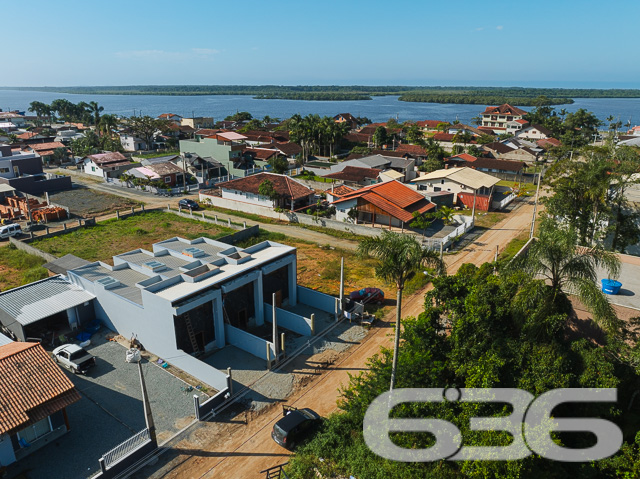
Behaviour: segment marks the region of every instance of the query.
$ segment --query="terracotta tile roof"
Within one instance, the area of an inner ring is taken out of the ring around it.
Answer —
[[[345,166],[341,171],[325,175],[322,177],[353,182],[359,182],[368,179],[376,179],[381,171],[380,169],[349,166]]]
[[[457,166],[467,166],[471,168],[480,170],[483,169],[500,170],[510,172],[520,172],[525,166],[524,162],[500,159],[481,157],[476,158],[472,156],[473,160],[464,160],[460,162],[455,162]],[[464,155],[459,155],[456,157],[452,157],[448,160],[454,160],[463,156]],[[448,161],[444,162],[448,164]]]
[[[66,148],[64,144],[60,142],[50,142],[46,143],[33,143],[28,145],[28,147],[39,153],[40,151],[47,150],[54,150],[57,148]]]
[[[433,138],[436,142],[437,141],[451,142],[454,136],[454,134],[438,132],[440,133],[434,133]]]
[[[249,155],[255,159],[266,161],[275,156],[277,156],[277,152],[275,149],[255,148],[245,148],[243,151],[243,155],[245,154]]]
[[[343,138],[347,141],[354,143],[363,143],[368,142],[373,134],[372,132],[371,134],[359,132],[357,133],[349,133]]]
[[[335,119],[333,120],[338,120],[341,118],[346,121],[351,122],[357,123],[357,120],[352,114],[348,113],[342,113],[332,117]]]
[[[195,135],[203,136],[207,137],[212,136],[224,130],[216,129],[199,129],[195,131]]]
[[[17,135],[17,138],[24,140],[27,140],[39,135],[39,133],[35,132],[26,132],[19,135]]]
[[[168,119],[173,117],[182,118],[181,116],[176,114],[170,113],[166,113],[159,115],[159,117],[157,118],[164,119]]]
[[[517,120],[514,121],[520,124],[528,124],[528,121],[524,119],[519,119]]]
[[[73,384],[38,343],[15,342],[4,346],[0,346],[0,434],[23,428],[48,416],[79,400],[80,396]]]
[[[423,128],[435,129],[438,125],[443,123],[445,124],[449,124],[449,122],[438,120],[426,120],[422,121],[418,121],[415,123],[419,126]]]
[[[542,133],[543,134],[549,137],[553,134],[550,130],[543,126],[539,125],[531,125],[520,131],[525,131],[529,129],[535,129]]]
[[[371,151],[370,155],[380,155],[389,157],[402,158],[409,156],[414,156],[409,153],[405,151],[404,152],[396,150],[397,151],[388,150],[375,149]],[[360,158],[365,157],[365,155],[361,154],[354,156],[358,154],[353,154],[348,156],[347,159]]]
[[[273,183],[275,191],[284,198],[289,199],[297,199],[307,197],[315,192],[301,183],[287,176],[263,172],[257,174],[232,180],[218,185],[221,188],[246,192],[259,195],[259,187],[262,182],[267,179]]]
[[[559,146],[563,143],[560,141],[554,138],[547,138],[545,139],[541,139],[536,142],[536,144],[542,148],[546,148],[550,147]]]
[[[454,160],[458,159],[467,162],[472,162],[478,159],[475,157],[466,153],[460,153],[462,154],[455,155],[447,159],[448,160]]]
[[[302,147],[296,143],[290,142],[279,142],[275,144],[276,148],[286,155],[289,156],[293,156],[302,153]]]
[[[344,185],[341,185],[337,186],[332,189],[325,190],[325,193],[330,194],[335,197],[341,197],[345,195],[349,194],[355,191],[355,189],[351,187]]]
[[[400,152],[404,152],[419,156],[427,156],[428,153],[424,150],[424,148],[418,145],[404,144],[400,144],[396,149],[396,151]]]
[[[527,112],[523,110],[505,103],[505,104],[498,106],[488,106],[482,114],[497,114],[523,116],[527,114]]]
[[[344,196],[340,199],[333,202],[335,204],[355,198],[360,198],[376,206],[390,215],[404,222],[410,222],[413,218],[412,213],[416,211],[422,213],[435,208],[435,205],[418,192],[397,181],[395,180],[364,187]]]
[[[89,155],[85,157],[90,159],[97,165],[103,165],[115,163],[122,163],[126,160],[127,161],[126,157],[119,152],[108,152],[99,154]]]
[[[500,154],[504,154],[509,153],[514,151],[515,149],[508,146],[502,143],[498,142],[494,142],[483,145],[483,148],[494,151]]]

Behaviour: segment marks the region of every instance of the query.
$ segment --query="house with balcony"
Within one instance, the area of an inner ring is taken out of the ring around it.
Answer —
[[[488,106],[480,115],[482,119],[481,127],[487,127],[492,129],[494,133],[499,134],[507,132],[508,123],[518,120],[521,120],[527,113],[526,111],[508,104],[503,104],[499,106]]]
[[[487,211],[491,208],[494,192],[494,188],[500,179],[469,167],[462,167],[458,168],[450,168],[437,170],[418,177],[411,181],[416,186],[417,190],[426,194],[436,192],[449,192],[454,194],[454,203],[470,208],[475,204],[476,210]]]
[[[195,135],[195,139],[180,140],[179,144],[181,154],[194,154],[203,158],[210,157],[222,165],[221,176],[231,175],[238,176],[245,176],[254,172],[259,168],[251,158],[243,155],[243,151],[247,146],[245,142],[247,138],[239,133],[227,131],[217,131],[205,137],[211,131],[199,130]]]
[[[70,423],[65,409],[82,398],[70,380],[38,342],[10,342],[0,341],[0,475],[4,468],[30,454],[37,454],[37,450],[50,443],[55,443],[58,438],[70,430]]]

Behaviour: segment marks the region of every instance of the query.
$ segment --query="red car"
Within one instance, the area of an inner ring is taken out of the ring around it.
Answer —
[[[373,288],[363,288],[359,290],[351,292],[348,299],[355,301],[360,301],[364,303],[377,302],[375,303],[382,304],[384,301],[384,293],[381,289],[377,288]]]

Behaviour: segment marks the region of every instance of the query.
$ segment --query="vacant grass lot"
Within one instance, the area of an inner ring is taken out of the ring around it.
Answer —
[[[11,245],[0,247],[0,290],[3,291],[20,286],[24,284],[46,278],[49,272],[41,266],[47,261],[37,256],[31,255],[17,249]]]
[[[114,219],[100,222],[95,226],[85,228],[60,236],[34,241],[31,245],[42,250],[59,257],[69,253],[90,261],[110,261],[112,256],[139,248],[150,249],[152,244],[162,240],[177,236],[192,239],[203,236],[214,239],[235,232],[233,230],[220,226],[180,217],[170,213],[155,211],[144,213],[118,220]]]
[[[535,195],[536,185],[532,183],[520,183],[512,181],[502,180],[496,184],[499,186],[506,186],[511,188],[519,186],[524,195],[531,196]]]
[[[30,245],[57,256],[62,256],[69,253],[90,261],[103,261],[111,264],[112,256],[139,248],[150,249],[153,243],[176,236],[192,239],[203,236],[215,239],[234,232],[227,228],[180,217],[166,212],[153,211],[119,220],[115,219],[101,222],[94,226],[56,237],[35,241]],[[260,236],[238,244],[241,248],[266,240],[277,241],[297,248],[298,281],[301,285],[333,295],[338,295],[340,278],[340,258],[345,257],[345,293],[364,287],[378,287],[383,289],[388,300],[395,300],[395,288],[380,281],[374,274],[375,261],[371,259],[361,259],[353,252],[334,249],[327,245],[320,246],[314,243],[289,237],[279,233],[273,233],[261,230]],[[20,283],[21,278],[17,277],[14,282]]]

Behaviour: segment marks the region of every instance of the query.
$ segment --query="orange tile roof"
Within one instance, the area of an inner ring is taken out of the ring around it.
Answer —
[[[23,428],[48,416],[79,400],[80,396],[73,384],[38,343],[15,342],[4,346],[0,346],[0,434]]]
[[[416,211],[423,213],[435,208],[435,204],[426,199],[423,195],[403,184],[395,180],[364,187],[349,194],[344,195],[341,199],[333,202],[335,204],[356,198],[360,198],[376,206],[392,216],[404,222],[410,222],[413,218],[412,213]]]
[[[30,144],[27,146],[37,152],[45,150],[53,150],[57,148],[66,148],[64,144],[60,142],[50,142],[46,143],[36,143]]]

